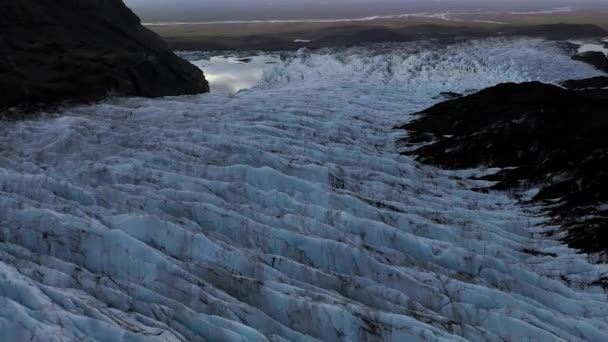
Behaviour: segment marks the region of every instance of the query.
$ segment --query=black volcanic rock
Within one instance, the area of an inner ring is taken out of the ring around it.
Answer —
[[[451,92],[443,92],[439,94],[446,99],[456,99],[462,97],[463,95],[459,93]]]
[[[603,52],[595,51],[590,51],[581,53],[571,57],[576,60],[581,61],[594,66],[601,71],[608,72],[608,58]]]
[[[567,240],[571,245],[589,252],[608,253],[608,207],[604,208],[608,198],[608,90],[596,89],[604,95],[590,96],[584,91],[575,91],[537,82],[518,84],[502,84],[471,95],[439,104],[419,113],[421,117],[399,128],[408,129],[411,134],[401,142],[407,144],[430,143],[409,153],[416,155],[419,161],[451,168],[468,168],[482,166],[507,168],[490,179],[498,181],[495,188],[523,190],[534,187],[542,188],[534,200],[557,200],[559,205],[552,207],[553,215],[568,228]],[[601,78],[586,82],[603,84]],[[585,81],[566,82],[571,85]]]
[[[158,36],[142,26],[139,19],[119,0],[2,0],[0,4],[0,109],[17,105],[29,105],[37,103],[52,103],[67,100],[95,100],[111,94],[153,97],[169,95],[194,94],[208,91],[208,85],[202,72],[197,68],[173,54]]]
[[[592,78],[588,79],[574,80],[569,80],[561,83],[562,86],[568,89],[572,90],[576,90],[578,94],[584,96],[597,99],[604,99],[608,100],[608,77],[604,76],[599,76]]]
[[[598,89],[604,89],[608,88],[608,77],[604,76],[598,76],[592,78],[586,79],[574,80],[570,80],[562,82],[561,85],[566,88],[572,90]]]

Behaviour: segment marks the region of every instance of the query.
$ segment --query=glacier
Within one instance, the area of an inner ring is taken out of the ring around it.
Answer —
[[[443,46],[433,42],[389,44],[260,56],[262,70],[251,88],[231,88],[210,94],[156,99],[118,98],[44,114],[34,119],[2,123],[0,138],[0,341],[493,341],[516,340],[569,341],[604,341],[608,339],[608,304],[606,290],[592,283],[608,274],[608,267],[560,243],[560,228],[550,221],[541,206],[521,203],[509,193],[475,190],[493,184],[468,178],[498,171],[490,169],[447,171],[420,164],[404,154],[396,141],[406,133],[392,128],[411,119],[408,115],[441,101],[440,92],[468,93],[502,82],[544,81],[549,82],[599,75],[593,67],[571,60],[559,43],[520,38],[471,41]]]

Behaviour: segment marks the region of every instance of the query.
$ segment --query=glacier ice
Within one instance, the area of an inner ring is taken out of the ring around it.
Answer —
[[[608,304],[605,291],[589,284],[607,274],[606,267],[560,243],[551,222],[543,214],[543,208],[520,204],[505,193],[472,191],[491,183],[468,180],[467,176],[493,170],[446,171],[423,165],[401,154],[395,142],[403,133],[391,128],[409,119],[407,115],[435,103],[440,92],[468,92],[501,82],[537,80],[548,82],[598,75],[590,66],[571,60],[556,44],[534,39],[493,39],[438,47],[431,42],[298,52],[279,59],[277,64],[266,64],[255,87],[232,94],[217,93],[160,99],[124,98],[47,114],[37,119],[2,123],[0,137],[0,341],[373,341],[458,340],[489,341],[512,340],[572,341],[608,339]]]
[[[214,86],[211,92],[219,94],[230,94],[235,93],[241,90],[250,88],[256,85],[262,77],[264,70],[263,65],[273,63],[278,63],[277,56],[272,56],[260,55],[246,57],[245,59],[233,56],[210,56],[204,59],[193,58],[192,54],[179,53],[183,56],[187,57],[195,65],[204,70],[206,78]]]

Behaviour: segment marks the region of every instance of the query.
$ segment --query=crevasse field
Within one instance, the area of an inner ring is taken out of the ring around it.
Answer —
[[[440,92],[469,92],[503,82],[537,80],[549,82],[598,75],[592,67],[571,60],[558,44],[532,39],[478,41],[447,46],[419,43],[293,53],[279,57],[259,56],[276,64],[264,64],[256,87],[241,91],[162,99],[122,98],[48,114],[31,121],[3,122],[0,129],[0,341],[412,341],[461,340],[484,341],[606,341],[608,337],[608,302],[606,292],[589,284],[608,274],[608,269],[558,242],[559,233],[550,238],[539,233],[556,230],[538,207],[524,206],[504,193],[471,191],[491,183],[467,180],[468,176],[487,173],[493,170],[441,171],[400,155],[396,141],[406,133],[392,128],[411,119],[410,114],[440,101]]]

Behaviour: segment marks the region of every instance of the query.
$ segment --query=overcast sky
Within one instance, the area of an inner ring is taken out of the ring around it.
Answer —
[[[608,6],[608,0],[123,0],[145,21],[208,21],[241,20],[296,19],[321,18],[344,18],[376,15],[397,14],[416,11],[451,11],[481,9],[509,10],[518,11],[539,10],[565,6],[586,7],[591,4]]]

